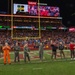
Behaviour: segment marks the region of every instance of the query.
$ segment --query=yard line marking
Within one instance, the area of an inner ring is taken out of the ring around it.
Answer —
[[[44,68],[33,68],[33,70],[42,70]]]

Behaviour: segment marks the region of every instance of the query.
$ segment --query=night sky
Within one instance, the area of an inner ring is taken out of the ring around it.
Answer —
[[[40,3],[47,3],[49,7],[50,6],[58,6],[60,9],[60,16],[64,19],[62,21],[64,25],[68,27],[75,26],[75,7],[74,3],[75,5],[75,0],[40,0]],[[8,8],[8,4],[9,2],[9,7],[10,6],[10,2],[7,1],[11,1],[9,0],[1,0],[0,3],[0,13],[2,11],[3,12],[7,12],[8,13],[9,12]],[[14,0],[14,3],[19,3],[22,4],[20,3],[27,4],[28,1],[26,0]],[[32,1],[38,1],[36,0],[29,0]]]

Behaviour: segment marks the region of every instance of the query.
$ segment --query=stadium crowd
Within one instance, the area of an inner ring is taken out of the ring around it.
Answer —
[[[34,45],[38,45],[35,43],[39,42],[43,42],[42,41],[46,40],[46,43],[49,47],[50,43],[51,39],[52,40],[57,44],[59,44],[60,41],[64,43],[64,46],[68,48],[68,46],[70,42],[70,41],[74,41],[75,42],[74,34],[75,35],[73,32],[64,31],[61,30],[57,31],[42,31],[41,34],[41,38],[39,39],[35,39],[21,40],[15,40],[17,39],[13,40],[11,39],[11,35],[10,31],[0,31],[0,41],[3,45],[5,41],[6,42],[7,41],[11,46],[17,42],[22,46],[22,44],[23,46],[26,41],[27,41],[30,46],[31,44]],[[34,37],[38,36],[38,32],[30,32],[32,33],[28,32],[24,33],[26,32],[16,32],[16,34],[13,34],[17,37],[30,37],[28,36],[32,37],[30,36],[36,36]]]

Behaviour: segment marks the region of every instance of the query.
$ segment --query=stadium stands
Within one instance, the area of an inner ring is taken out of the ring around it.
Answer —
[[[49,18],[49,17],[47,18],[43,17],[39,20],[41,21],[40,23],[41,27],[46,27],[46,29],[44,30],[41,29],[41,38],[39,39],[26,39],[28,42],[30,48],[35,50],[35,49],[39,48],[37,46],[39,45],[35,43],[39,42],[38,43],[43,41],[46,40],[45,50],[46,49],[50,49],[50,41],[52,40],[56,42],[58,45],[59,41],[62,41],[64,43],[65,47],[69,48],[68,47],[68,46],[71,40],[74,40],[74,37],[75,33],[69,32],[67,31],[69,30],[63,30],[58,28],[60,27],[64,27],[64,25],[62,23],[62,19],[53,18]],[[31,19],[28,15],[28,17],[22,16],[20,17],[21,16],[15,17],[14,16],[13,22],[14,26],[21,26],[19,27],[24,26],[35,26],[35,29],[30,29],[32,30],[26,29],[21,29],[23,28],[19,29],[14,28],[14,35],[13,33],[14,37],[36,37],[40,34],[38,34],[38,30],[34,30],[37,28],[38,28],[38,18],[34,17],[35,18],[31,17]],[[13,40],[11,37],[11,20],[10,15],[4,15],[6,16],[0,15],[0,28],[1,26],[0,31],[0,36],[1,34],[0,39],[2,44],[4,44],[5,41],[8,41],[11,46],[14,44],[15,44],[16,41],[18,41],[21,46],[22,47],[25,42],[24,40],[16,40],[17,39]],[[56,27],[56,29],[52,29],[52,27]]]

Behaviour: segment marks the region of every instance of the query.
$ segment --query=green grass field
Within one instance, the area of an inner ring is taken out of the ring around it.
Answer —
[[[5,65],[3,63],[3,58],[0,58],[0,75],[75,75],[75,61],[74,60],[70,60],[70,51],[69,50],[67,51],[65,50],[66,59],[62,59],[62,61],[59,54],[59,51],[57,55],[57,60],[51,60],[50,56],[51,58],[51,51],[50,50],[48,51],[44,51],[44,58],[43,62],[40,62],[39,58],[38,57],[38,51],[31,51],[30,55],[31,59],[31,62],[30,63],[26,62],[26,64],[23,60],[23,55],[22,57],[23,52],[20,52],[21,56],[21,60],[18,64],[18,62],[16,63],[12,62],[14,61],[14,54],[12,51],[11,54],[12,63],[10,66],[9,64]]]

